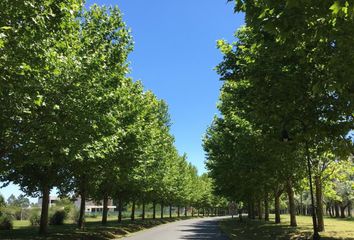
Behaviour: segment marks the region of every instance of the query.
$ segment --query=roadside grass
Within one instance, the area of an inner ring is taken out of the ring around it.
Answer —
[[[101,226],[100,218],[86,218],[85,229],[83,230],[77,229],[75,224],[69,223],[59,226],[48,226],[48,234],[42,236],[38,235],[38,227],[31,227],[29,221],[14,221],[14,230],[0,230],[0,239],[12,239],[25,240],[29,239],[64,240],[78,239],[83,240],[103,240],[120,238],[128,234],[147,229],[163,224],[180,220],[192,218],[190,217],[171,218],[157,219],[151,219],[130,221],[130,219],[124,219],[121,224],[117,222],[117,217],[109,217],[108,222],[105,226]]]
[[[266,222],[257,220],[250,220],[244,217],[241,223],[237,218],[224,220],[220,222],[221,229],[228,235],[231,240],[260,240],[258,239],[267,240],[301,240],[310,239],[312,232],[312,218],[309,216],[297,216],[298,227],[289,227],[290,221],[287,215],[281,215],[282,224],[274,224],[274,216],[271,216],[270,222]],[[325,232],[320,233],[322,240],[354,240],[354,219],[343,219],[325,218]]]

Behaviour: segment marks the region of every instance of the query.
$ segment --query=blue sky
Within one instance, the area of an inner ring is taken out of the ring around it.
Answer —
[[[243,15],[233,13],[233,3],[227,3],[227,0],[183,0],[173,1],[153,0],[149,1],[143,0],[87,0],[86,7],[96,3],[100,5],[118,5],[124,15],[124,20],[131,29],[135,44],[134,51],[130,56],[131,66],[131,77],[142,81],[146,89],[152,90],[160,99],[164,99],[168,104],[172,122],[172,132],[176,140],[176,146],[180,153],[187,153],[189,161],[197,167],[200,173],[204,172],[204,153],[201,145],[203,134],[217,112],[216,105],[221,85],[219,78],[213,68],[222,60],[222,56],[216,48],[217,39],[235,40],[233,36],[236,29],[245,23]],[[0,193],[7,198],[12,192],[16,195],[20,194],[18,187],[11,185],[6,188],[0,189]]]

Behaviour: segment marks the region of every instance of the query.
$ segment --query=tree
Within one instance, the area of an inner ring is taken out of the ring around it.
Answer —
[[[48,218],[49,191],[52,187],[57,186],[62,191],[68,191],[71,185],[73,168],[69,168],[71,159],[79,158],[78,153],[91,143],[105,135],[109,125],[105,124],[110,117],[110,106],[116,89],[121,86],[121,80],[127,72],[126,57],[131,48],[130,37],[121,19],[119,9],[111,9],[110,16],[105,9],[94,7],[89,11],[81,12],[80,4],[71,1],[60,6],[58,15],[63,17],[59,23],[60,29],[51,29],[52,25],[44,25],[50,34],[36,40],[36,44],[32,44],[33,39],[28,40],[30,46],[35,45],[41,47],[40,52],[30,50],[33,58],[45,59],[40,64],[32,66],[31,58],[26,63],[19,75],[24,77],[24,84],[16,90],[14,96],[19,97],[18,106],[20,112],[10,112],[10,119],[15,119],[1,134],[8,137],[5,142],[13,142],[12,149],[7,151],[2,160],[6,159],[4,167],[5,172],[3,180],[17,182],[23,191],[32,196],[36,196],[41,192],[43,200],[40,229],[40,233],[46,233]],[[13,82],[14,77],[9,73],[6,77]],[[41,10],[43,5],[33,5]]]
[[[246,27],[237,32],[238,42],[230,46],[220,41],[219,46],[225,55],[224,61],[218,66],[218,71],[225,83],[223,90],[221,110],[225,116],[234,110],[236,115],[248,121],[264,135],[274,139],[285,138],[290,139],[295,150],[304,157],[309,149],[311,164],[314,168],[320,167],[317,157],[329,149],[336,149],[336,154],[348,154],[349,150],[342,147],[348,143],[347,135],[352,128],[352,97],[350,93],[353,86],[353,74],[349,62],[353,62],[353,55],[349,49],[349,43],[338,33],[352,35],[351,31],[344,30],[353,24],[348,15],[332,15],[333,2],[308,2],[300,4],[294,1],[266,1],[258,2],[236,1],[236,11],[246,11]],[[319,230],[324,230],[321,212],[318,212],[320,219]],[[347,61],[340,66],[336,66],[340,61],[339,57]],[[322,203],[320,199],[320,190],[317,194],[318,206]]]
[[[0,208],[1,208],[6,206],[6,202],[3,196],[3,195],[0,194]]]

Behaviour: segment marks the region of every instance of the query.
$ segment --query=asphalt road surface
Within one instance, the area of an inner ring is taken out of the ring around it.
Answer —
[[[218,221],[224,217],[213,217],[211,218],[204,218],[184,220],[166,224],[155,227],[144,231],[138,232],[133,235],[122,239],[126,240],[189,240],[187,239],[196,240],[229,240],[220,230],[218,226]]]

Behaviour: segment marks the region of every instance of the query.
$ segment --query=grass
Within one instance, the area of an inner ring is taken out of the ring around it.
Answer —
[[[73,239],[90,240],[103,240],[120,238],[128,234],[150,228],[162,224],[179,220],[191,218],[189,217],[174,218],[154,219],[147,219],[144,221],[140,220],[136,220],[133,222],[127,219],[123,220],[121,224],[117,222],[117,217],[109,217],[108,222],[105,226],[102,226],[100,222],[101,218],[86,218],[85,231],[77,229],[75,224],[67,223],[61,226],[49,226],[47,235],[43,236],[38,235],[38,227],[31,227],[28,221],[14,221],[14,230],[0,230],[0,239],[16,239],[20,240],[35,239],[57,240],[62,239],[69,240]]]
[[[228,219],[220,222],[220,225],[223,231],[228,234],[229,238],[232,240],[260,240],[258,239],[267,240],[300,240],[310,239],[312,231],[312,218],[308,216],[297,216],[298,227],[290,227],[289,225],[290,221],[288,215],[282,215],[282,224],[274,224],[274,216],[270,219],[271,221],[267,223],[263,221],[255,220],[251,220],[244,218],[242,223],[237,220],[239,219]],[[320,233],[322,240],[354,240],[354,219],[341,219],[325,218],[325,232]]]

